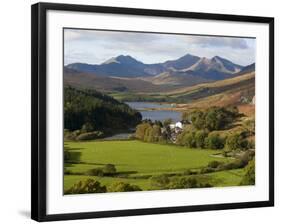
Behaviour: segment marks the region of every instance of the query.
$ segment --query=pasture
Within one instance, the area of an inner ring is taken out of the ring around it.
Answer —
[[[76,182],[89,178],[85,173],[89,170],[95,168],[101,168],[107,164],[114,164],[119,175],[110,177],[106,176],[101,177],[95,176],[90,176],[108,187],[112,183],[121,181],[132,184],[138,185],[141,189],[146,190],[152,189],[150,185],[150,177],[157,175],[164,174],[181,175],[186,169],[199,169],[205,166],[211,161],[215,160],[220,161],[225,161],[230,159],[214,157],[213,155],[220,152],[219,150],[193,149],[171,145],[165,145],[149,143],[133,140],[119,141],[116,140],[112,141],[98,141],[76,142],[65,142],[65,148],[69,153],[71,162],[65,163],[65,168],[68,172],[64,177],[64,190],[68,189]],[[232,186],[237,185],[240,181],[244,170],[232,170],[200,175],[205,178],[209,178],[214,186]]]

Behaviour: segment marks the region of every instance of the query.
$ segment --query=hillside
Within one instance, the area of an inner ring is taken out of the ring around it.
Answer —
[[[83,129],[89,129],[85,131],[100,131],[107,132],[111,130],[118,130],[133,127],[141,121],[141,114],[135,110],[131,109],[128,105],[120,102],[111,97],[93,90],[85,90],[77,89],[70,87],[64,87],[64,128],[71,131]]]
[[[110,95],[121,101],[138,101],[163,102],[167,102],[174,103],[177,105],[171,110],[178,110],[182,111],[191,108],[207,108],[211,106],[226,106],[235,105],[242,108],[246,114],[248,110],[251,115],[254,110],[254,105],[251,104],[252,100],[255,95],[255,72],[250,72],[233,78],[207,83],[203,83],[188,87],[179,88],[172,90],[164,92],[144,93],[145,92],[135,93],[114,93]]]
[[[64,77],[64,86],[72,86],[78,88],[94,89],[103,92],[129,92],[127,93],[136,92],[147,92],[147,93],[156,91],[157,92],[172,90],[176,88],[170,84],[157,85],[150,81],[146,79],[136,78],[129,78],[100,76],[92,73],[80,73],[74,70],[69,69],[65,68]]]
[[[175,86],[179,87],[186,86],[192,86],[201,83],[211,82],[212,80],[205,78],[202,77],[197,75],[191,71],[185,71],[187,72],[181,71],[174,71],[170,70],[165,72],[164,72],[156,76],[145,78],[143,80],[150,82],[155,85],[160,85]]]
[[[178,105],[177,109],[182,110],[189,108],[207,108],[211,106],[215,106],[244,105],[249,105],[254,107],[254,105],[251,105],[252,100],[255,95],[255,72],[251,72],[243,75],[228,79],[210,83],[201,84],[194,86],[180,89],[166,93],[165,96],[169,98],[172,102],[173,99],[178,102],[183,103]]]

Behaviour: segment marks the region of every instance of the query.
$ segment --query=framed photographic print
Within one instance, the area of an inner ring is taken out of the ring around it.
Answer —
[[[32,218],[38,221],[45,221],[90,218],[167,213],[274,206],[274,18],[143,9],[45,3],[32,5]]]

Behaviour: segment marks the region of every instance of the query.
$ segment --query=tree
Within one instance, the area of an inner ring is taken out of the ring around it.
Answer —
[[[176,139],[177,144],[184,146],[186,146],[190,148],[195,148],[196,146],[195,132],[194,131],[185,129],[182,133],[177,136],[177,141]]]
[[[242,150],[247,148],[248,147],[248,143],[246,139],[244,139],[242,135],[239,133],[235,133],[233,134],[228,136],[226,140],[226,149],[230,151],[237,150]]]
[[[191,188],[212,187],[212,185],[208,183],[203,183],[199,178],[195,177],[191,177],[187,178],[185,177],[181,177],[179,178],[175,178],[171,180],[168,186],[168,189],[180,189]]]
[[[145,132],[144,139],[142,139],[146,142],[153,142],[153,129],[151,125],[145,130]]]
[[[220,130],[224,128],[229,124],[237,117],[239,116],[238,110],[237,107],[231,107],[227,108],[221,107],[211,107],[206,110],[194,110],[190,112],[187,112],[183,114],[183,118],[184,122],[189,123],[190,123],[197,129],[202,130],[207,129],[210,131],[216,130]]]
[[[248,119],[245,121],[244,121],[243,125],[247,131],[248,131],[250,135],[254,135],[255,133],[255,120],[253,117],[252,119]]]
[[[161,139],[165,141],[169,141],[169,140],[171,136],[171,129],[168,125],[166,128],[165,126],[161,132]]]
[[[184,130],[182,133],[177,136],[177,138],[176,143],[180,145],[189,147],[190,148],[196,148],[196,144],[195,133],[196,132],[188,130]]]
[[[115,165],[113,164],[106,164],[102,170],[104,174],[109,175],[115,174],[117,170],[116,169]]]
[[[118,101],[111,97],[96,91],[87,89],[83,90],[74,88],[69,86],[64,88],[64,127],[70,131],[79,130],[83,129],[83,132],[87,132],[96,130],[101,131],[108,130],[121,129],[133,127],[141,122],[142,117],[139,112],[131,108],[126,104]]]
[[[209,109],[206,115],[205,124],[206,122],[206,128],[211,131],[214,130],[220,130],[223,126],[224,128],[225,120],[225,114],[220,110],[216,108]]]
[[[172,119],[170,118],[166,119],[163,121],[163,126],[165,127],[169,126],[172,122]]]
[[[215,149],[222,149],[224,146],[224,139],[219,136],[219,134],[215,133],[210,133],[206,139],[205,137],[205,146],[206,148]]]
[[[253,157],[253,161],[252,159],[248,164],[245,169],[246,172],[240,183],[240,185],[254,185],[255,183],[255,160]]]
[[[145,134],[147,129],[151,127],[152,126],[148,123],[145,122],[140,124],[138,126],[137,124],[135,135],[135,137],[141,140],[144,140]]]
[[[113,184],[109,186],[108,191],[111,192],[124,192],[137,191],[141,191],[142,189],[136,185],[132,185],[127,183],[121,182],[117,182],[113,183]]]
[[[166,187],[169,183],[170,181],[168,175],[164,174],[156,176],[152,176],[150,179],[151,185],[153,187],[161,188],[162,189],[166,188]]]
[[[78,194],[95,193],[105,193],[106,191],[106,187],[101,185],[100,182],[97,181],[93,179],[88,179],[84,181],[80,181],[76,183],[70,188],[65,191],[65,194]]]
[[[157,125],[161,128],[163,127],[163,125],[161,121],[157,120],[155,120],[154,124]]]
[[[195,111],[191,114],[190,118],[192,123],[195,128],[200,129],[204,129],[206,125],[205,126],[206,121],[205,123],[205,118],[206,114],[205,116],[204,112],[200,111]]]
[[[152,134],[153,138],[153,142],[158,142],[160,140],[161,136],[161,128],[160,126],[155,124],[154,126],[153,124]]]
[[[102,169],[100,168],[95,168],[91,169],[87,171],[86,172],[85,174],[89,176],[100,176],[98,177],[104,176],[104,173]]]
[[[204,148],[205,144],[205,138],[207,137],[207,133],[205,131],[199,130],[201,131],[197,131],[195,134],[195,138],[196,146],[198,148]]]
[[[205,115],[204,111],[198,110],[194,110],[192,111],[183,113],[182,118],[184,123],[190,123],[197,129],[204,129],[205,127]]]

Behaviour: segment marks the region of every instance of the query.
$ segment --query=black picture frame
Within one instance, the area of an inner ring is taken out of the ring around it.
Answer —
[[[31,159],[32,163],[31,170],[32,177],[31,188],[32,195],[31,204],[31,218],[38,221],[70,220],[79,219],[109,217],[139,215],[169,213],[187,212],[213,210],[248,208],[274,206],[274,18],[266,17],[261,17],[219,14],[201,13],[178,11],[171,11],[144,9],[111,7],[49,3],[37,3],[32,6],[32,12],[31,21],[32,29],[31,33],[32,39],[31,58],[32,88],[31,92],[32,98],[31,118],[32,122],[32,137],[31,141],[32,145],[32,154]],[[48,10],[57,10],[81,12],[93,12],[130,15],[153,16],[175,18],[186,18],[225,21],[263,23],[269,25],[269,116],[269,200],[263,201],[236,203],[214,204],[190,206],[166,207],[138,209],[92,212],[48,215],[46,212],[46,149],[46,130],[47,126],[46,115],[46,37],[46,14]]]

